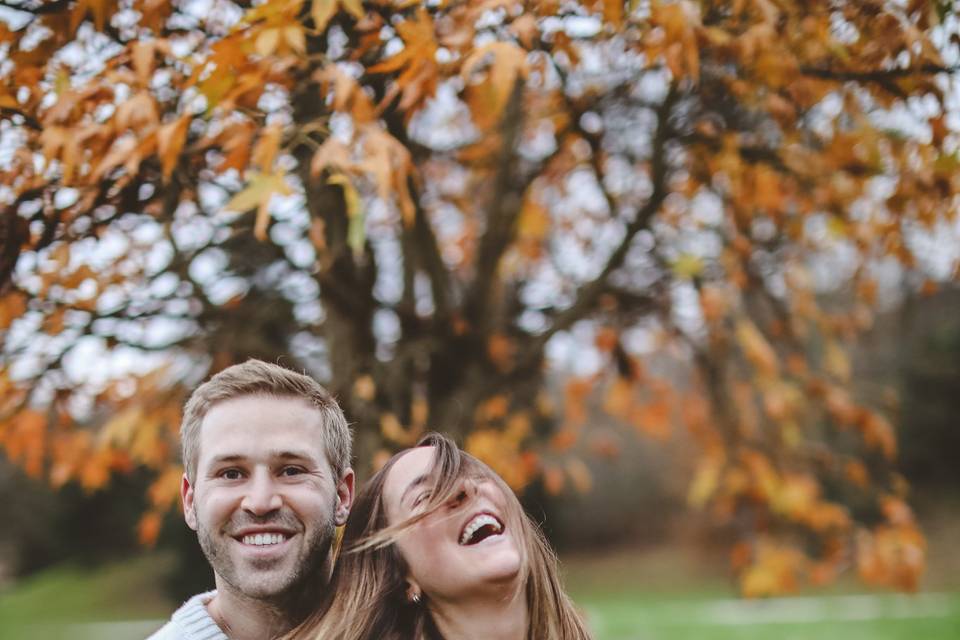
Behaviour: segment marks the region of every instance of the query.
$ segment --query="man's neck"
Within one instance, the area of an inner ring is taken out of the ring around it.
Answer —
[[[252,640],[278,637],[288,631],[293,626],[284,613],[273,604],[234,593],[231,589],[218,588],[217,595],[205,605],[211,617],[230,640]]]
[[[504,599],[502,595],[445,602],[430,601],[430,612],[439,630],[447,640],[526,640],[528,624],[528,608],[524,592],[522,589]]]
[[[280,637],[304,620],[319,600],[319,591],[306,585],[291,590],[290,596],[267,599],[250,598],[217,579],[217,594],[206,605],[207,611],[224,633],[231,640],[260,640]]]

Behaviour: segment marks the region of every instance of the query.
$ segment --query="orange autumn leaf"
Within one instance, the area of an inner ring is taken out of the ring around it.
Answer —
[[[263,172],[269,172],[273,170],[275,160],[279,151],[283,132],[282,127],[276,124],[272,124],[267,126],[261,133],[256,142],[253,148],[251,156],[251,165]]]
[[[353,388],[353,391],[356,396],[362,400],[369,402],[375,398],[376,386],[373,377],[369,375],[362,375],[355,380]]]
[[[292,192],[286,181],[286,176],[282,173],[260,173],[250,170],[247,185],[228,202],[223,208],[227,211],[241,213],[256,207],[256,221],[254,233],[257,238],[262,241],[266,240],[267,229],[270,219],[269,206],[275,195],[290,195]]]
[[[577,433],[570,429],[565,429],[556,433],[550,440],[551,448],[558,452],[565,452],[575,445],[579,438]]]
[[[801,576],[807,570],[808,560],[799,550],[791,547],[778,545],[771,541],[761,541],[755,550],[752,563],[740,574],[740,583],[741,591],[746,598],[754,598],[794,592],[799,588]]]
[[[687,494],[687,501],[694,508],[703,508],[718,489],[726,461],[722,456],[713,455],[705,457],[699,462]]]
[[[488,129],[499,121],[517,82],[522,80],[527,74],[526,52],[515,44],[504,42],[494,42],[476,49],[465,59],[461,69],[461,76],[467,85],[466,98],[474,119],[481,129]],[[482,80],[477,80],[475,76],[481,76]]]
[[[590,379],[575,379],[568,381],[565,388],[564,401],[565,417],[568,423],[575,426],[581,424],[586,421],[586,401],[589,394],[592,390],[594,386],[594,381]]]
[[[162,172],[165,179],[169,179],[177,163],[186,140],[189,126],[192,119],[188,116],[184,116],[160,127],[157,133],[157,151],[161,160]]]
[[[138,539],[141,545],[148,547],[154,546],[159,536],[162,523],[162,517],[160,513],[153,511],[143,514],[137,526],[138,535]]]
[[[610,327],[604,327],[597,331],[595,339],[595,343],[598,349],[604,352],[612,352],[619,342],[619,333],[614,329]]]
[[[501,419],[507,415],[509,408],[509,400],[505,394],[498,394],[486,400],[478,409],[477,414],[479,419],[487,421],[492,421]]]
[[[635,394],[634,385],[629,381],[617,376],[608,387],[604,396],[603,409],[610,415],[622,419],[628,419],[635,400],[634,395]]]
[[[148,490],[148,497],[153,508],[161,511],[168,510],[178,503],[181,480],[184,471],[181,465],[170,465],[161,472],[150,486]]]
[[[752,322],[746,319],[742,319],[737,322],[736,336],[747,360],[751,363],[760,375],[769,377],[776,375],[779,369],[779,361],[775,352],[767,340]]]
[[[414,445],[416,434],[403,427],[396,415],[389,413],[383,413],[380,418],[380,431],[384,438],[400,446],[407,447]]]
[[[586,464],[580,458],[573,458],[567,462],[566,468],[567,474],[576,490],[581,494],[587,494],[592,490],[594,485],[593,476]]]
[[[491,362],[501,371],[506,371],[512,368],[513,364],[513,360],[517,349],[515,342],[508,337],[500,333],[496,333],[488,339],[487,346],[487,352]]]
[[[862,489],[869,488],[870,480],[868,470],[862,462],[856,461],[849,461],[844,467],[844,473],[849,482]]]
[[[563,491],[565,483],[564,471],[560,468],[551,466],[543,470],[543,480],[544,486],[548,494],[554,496],[558,495]]]
[[[401,93],[400,105],[405,110],[414,109],[428,98],[433,96],[436,90],[438,67],[435,61],[438,47],[435,37],[435,25],[430,13],[421,7],[416,13],[413,19],[403,20],[396,25],[397,31],[404,42],[404,48],[392,57],[368,68],[369,74],[389,73],[402,70],[396,81]]]
[[[465,450],[487,464],[514,490],[521,491],[532,479],[532,469],[528,461],[520,452],[518,443],[502,433],[492,429],[484,429],[472,433],[465,444]]]
[[[47,418],[41,413],[31,410],[25,410],[13,417],[4,428],[5,434],[0,443],[5,447],[8,457],[12,460],[20,463],[27,474],[32,477],[39,478],[43,472],[44,459],[46,454],[46,430]]]
[[[880,450],[886,458],[891,459],[895,456],[897,450],[896,435],[892,424],[884,417],[878,413],[871,411],[864,411],[861,415],[858,426],[863,434],[864,442],[869,446]]]

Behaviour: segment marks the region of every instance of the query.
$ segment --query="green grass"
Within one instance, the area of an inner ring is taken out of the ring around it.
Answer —
[[[102,629],[96,623],[163,619],[169,616],[173,606],[161,593],[160,581],[170,561],[165,555],[155,554],[94,569],[87,569],[75,566],[61,566],[45,571],[17,584],[15,588],[0,592],[0,640],[27,638],[39,640],[50,640],[105,637]],[[122,624],[116,626],[118,640],[145,637],[144,625],[128,625],[127,630]]]
[[[805,593],[800,598],[783,598],[765,601],[744,601],[737,598],[722,561],[681,547],[638,552],[631,550],[564,558],[565,582],[576,603],[583,609],[597,640],[960,640],[960,591],[957,587],[957,576],[935,576],[933,583],[938,592],[910,596],[887,593],[864,594],[865,587],[851,578],[826,590]]]
[[[811,593],[799,599],[744,602],[736,599],[721,561],[684,549],[659,548],[648,552],[626,551],[564,558],[565,580],[575,601],[585,612],[598,640],[957,640],[960,636],[960,590],[955,583],[934,583],[939,592],[914,598],[893,594],[878,594],[864,598],[846,595],[863,589],[854,582],[842,584],[826,593]],[[48,570],[0,594],[0,640],[27,638],[38,640],[142,640],[176,606],[161,594],[161,578],[170,565],[168,557],[156,554],[91,570],[68,566]]]
[[[843,596],[812,600],[807,599],[744,603],[736,600],[721,600],[708,596],[688,594],[677,598],[654,597],[644,593],[624,593],[617,596],[592,597],[583,595],[576,601],[583,607],[597,640],[913,640],[955,640],[960,637],[960,593],[923,596],[914,602],[906,596],[880,595],[852,601]],[[824,613],[824,619],[816,620],[817,611]]]

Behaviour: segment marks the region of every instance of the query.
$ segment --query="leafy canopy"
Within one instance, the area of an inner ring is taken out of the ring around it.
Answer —
[[[538,481],[551,493],[591,487],[588,452],[614,458],[631,428],[658,440],[686,430],[700,451],[688,498],[740,533],[732,558],[746,595],[792,590],[804,578],[822,582],[853,562],[868,581],[913,588],[923,567],[924,543],[904,500],[905,484],[891,466],[897,448],[889,406],[855,388],[848,346],[899,283],[928,289],[957,276],[956,244],[942,241],[956,220],[957,138],[950,115],[958,37],[951,3],[818,0],[645,1],[171,0],[1,0],[0,7],[2,182],[0,445],[34,476],[98,489],[115,473],[142,464],[158,470],[140,533],[149,542],[177,496],[176,434],[183,395],[208,373],[252,355],[307,368],[329,384],[354,422],[363,463],[375,464],[390,449],[410,444],[427,425],[453,433],[519,490]],[[593,426],[594,399],[624,427]],[[557,380],[566,380],[561,407],[549,399]],[[679,364],[667,375],[663,353]]]

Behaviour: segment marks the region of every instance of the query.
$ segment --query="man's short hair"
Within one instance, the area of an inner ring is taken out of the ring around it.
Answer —
[[[182,457],[188,480],[195,483],[199,457],[201,424],[209,411],[217,404],[234,398],[259,395],[266,396],[302,398],[315,407],[321,416],[325,453],[338,481],[341,477],[351,460],[351,434],[343,412],[331,394],[311,377],[280,366],[255,359],[251,359],[243,363],[231,366],[221,371],[194,390],[185,405],[181,429]]]

